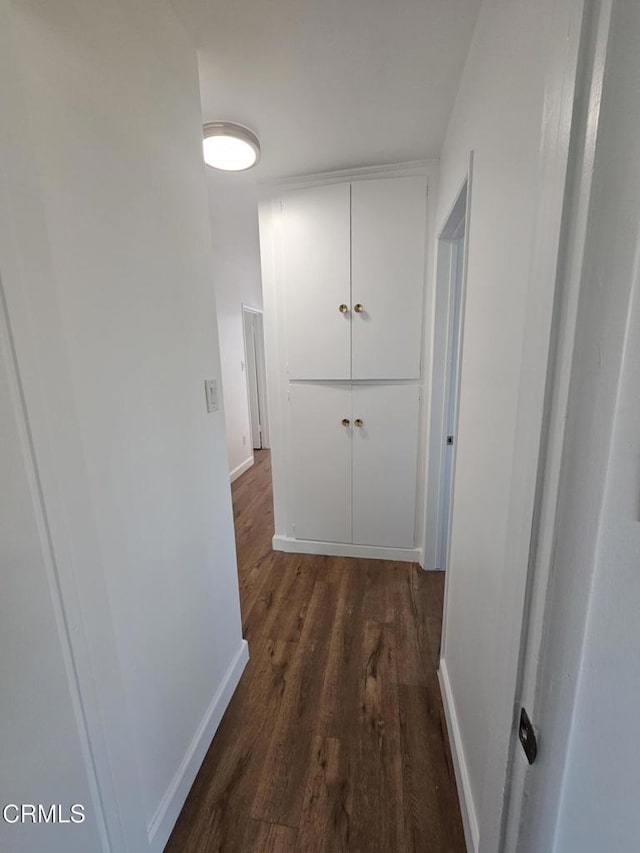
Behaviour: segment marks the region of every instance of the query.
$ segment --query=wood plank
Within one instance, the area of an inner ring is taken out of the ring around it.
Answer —
[[[259,853],[292,853],[300,849],[297,844],[297,830],[285,826],[267,823],[262,821],[249,820],[245,849]]]
[[[316,581],[311,596],[307,618],[281,700],[278,717],[272,735],[269,750],[251,811],[252,818],[297,827],[300,818],[307,775],[309,771],[308,760],[313,734],[317,721],[322,682],[321,674],[324,670],[330,642],[331,627],[334,619],[336,595],[334,586]]]
[[[374,560],[359,559],[357,563],[358,569],[365,575],[366,581],[364,608],[367,618],[382,623],[394,622],[395,614],[395,602],[393,598],[393,589],[399,578],[405,575],[407,571],[406,564],[398,564]],[[395,569],[396,564],[401,566],[399,573]]]
[[[350,821],[348,797],[349,783],[347,769],[342,760],[342,748],[339,739],[316,736],[313,740],[309,761],[310,768],[298,833],[298,841],[299,849],[308,853],[328,853],[349,849],[350,839]]]
[[[282,554],[273,566],[266,583],[262,586],[255,604],[247,619],[246,634],[249,641],[257,636],[294,642],[298,641],[301,637],[316,577],[312,561],[303,555],[295,555],[295,559],[287,559],[288,555]]]
[[[358,717],[359,705],[362,639],[364,630],[364,612],[366,576],[354,562],[347,558],[336,558],[336,563],[342,568],[342,577],[338,589],[335,615],[324,674],[318,717],[317,732],[328,736],[339,737],[349,731],[353,720]]]
[[[436,616],[438,606],[441,606],[442,596],[434,591],[438,582],[443,585],[443,578],[431,578],[430,575],[438,575],[442,573],[425,572],[416,567],[411,567],[408,572],[398,573],[398,580],[393,589],[395,608],[395,623],[399,647],[403,650],[398,660],[398,683],[413,685],[426,685],[430,675],[437,670],[439,659],[439,647],[441,628],[441,616]]]
[[[437,670],[439,663],[441,646],[442,624],[444,605],[445,573],[441,571],[423,572],[416,566],[414,570],[420,579],[422,586],[420,593],[421,597],[425,602],[426,610],[426,625],[428,638],[432,659],[432,666]]]
[[[430,683],[425,687],[402,685],[398,686],[401,742],[405,842],[410,850],[437,850],[443,853],[463,853],[466,849],[456,793],[455,779],[448,746],[443,712],[437,682],[432,675]]]
[[[357,727],[345,735],[344,742],[349,744],[349,792],[347,809],[351,817],[350,849],[361,851],[377,850],[386,851],[405,850],[404,835],[402,774],[399,721],[396,681],[396,651],[394,626],[369,620],[365,624],[361,654],[360,703]]]
[[[251,564],[251,568],[239,578],[239,587],[243,625],[243,636],[248,639],[247,626],[249,622],[251,612],[261,594],[262,588],[271,575],[279,555],[269,548],[255,555]]]

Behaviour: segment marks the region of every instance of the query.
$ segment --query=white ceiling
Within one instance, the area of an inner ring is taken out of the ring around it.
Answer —
[[[260,180],[362,166],[438,157],[474,26],[480,0],[172,0],[198,49],[204,121],[233,120],[251,127],[262,140],[262,160],[254,174]]]

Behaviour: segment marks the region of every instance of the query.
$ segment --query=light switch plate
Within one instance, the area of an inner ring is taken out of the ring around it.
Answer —
[[[214,379],[207,379],[205,382],[205,392],[206,396],[207,412],[211,413],[219,410],[218,394],[217,387],[217,381]]]

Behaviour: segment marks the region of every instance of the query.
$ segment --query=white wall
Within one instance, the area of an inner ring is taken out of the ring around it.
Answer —
[[[213,274],[217,312],[229,469],[232,477],[238,474],[251,462],[253,455],[247,388],[247,375],[241,364],[245,361],[242,315],[242,304],[261,309],[262,301],[257,198],[255,178],[252,174],[226,174],[207,168],[207,180],[213,253]]]
[[[74,554],[82,622],[92,630],[97,592],[105,584],[121,672],[129,744],[134,744],[135,767],[117,793],[124,821],[128,802],[141,798],[140,819],[155,849],[161,849],[246,658],[242,639],[223,413],[206,414],[203,378],[220,376],[205,177],[201,151],[201,120],[195,54],[167,3],[142,0],[112,2],[17,0],[9,5],[30,131],[28,141],[51,254],[51,278],[42,289],[53,310],[46,313],[34,280],[25,278],[21,295],[29,307],[29,331],[15,341],[33,435],[39,435],[45,415],[33,402],[40,393],[55,412],[58,397],[68,405],[51,422],[49,443],[36,441],[37,465],[55,472],[64,507],[70,549]],[[100,694],[110,638],[105,632],[88,652],[101,707],[107,737],[122,697],[115,692]],[[78,441],[67,454],[64,421],[76,418]],[[117,778],[120,759],[108,741],[108,759]],[[87,491],[80,501],[75,470],[83,470]],[[93,554],[85,543],[92,526],[96,535]],[[55,494],[46,486],[43,496],[53,509]],[[53,549],[63,551],[53,523]],[[62,583],[63,600],[71,587]]]
[[[454,736],[463,777],[470,841],[475,844],[482,833],[480,819],[492,722],[503,704],[513,699],[497,694],[494,683],[505,652],[498,644],[502,622],[511,616],[500,611],[499,605],[506,572],[527,568],[504,565],[529,270],[534,234],[546,61],[550,43],[549,24],[553,3],[522,0],[484,0],[442,152],[436,230],[439,234],[466,176],[470,151],[475,152],[469,221],[469,247],[451,545],[443,651],[443,680],[448,704],[455,717]]]
[[[640,456],[638,376],[640,369],[640,165],[637,155],[637,138],[640,131],[640,64],[637,47],[640,31],[640,6],[631,0],[614,3],[602,99],[569,402],[554,565],[550,592],[538,719],[545,749],[532,771],[522,851],[540,850],[631,853],[637,849],[640,835],[638,749],[633,734],[637,724],[640,695],[639,632],[640,590],[638,563],[640,552]]]

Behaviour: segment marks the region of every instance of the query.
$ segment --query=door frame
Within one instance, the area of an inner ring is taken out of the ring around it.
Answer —
[[[451,462],[451,485],[449,495],[449,535],[444,536],[443,504],[447,466],[447,416],[452,402],[456,426],[459,406],[467,274],[473,168],[473,150],[469,155],[467,173],[452,202],[449,214],[437,239],[436,260],[436,278],[432,324],[431,381],[427,462],[423,554],[423,568],[427,570],[443,569],[449,562],[450,523],[453,504],[453,487],[457,443],[455,435]],[[462,253],[462,273],[458,281],[454,247],[460,238],[459,231],[463,224],[464,230]],[[458,340],[455,352],[453,347],[454,333],[453,326],[456,295],[460,300]],[[457,362],[457,378],[455,400],[451,399],[451,373]]]
[[[256,385],[256,400],[258,408],[258,429],[261,441],[261,449],[268,449],[270,445],[269,430],[268,402],[267,397],[263,310],[246,304],[242,302],[241,307],[244,353],[245,357],[244,368],[247,397],[247,403],[253,445],[253,432],[256,414],[252,403],[251,384],[249,362],[253,353]],[[256,347],[256,334],[255,325],[253,329],[253,345],[249,348],[247,338],[247,316],[260,317],[260,332]]]

